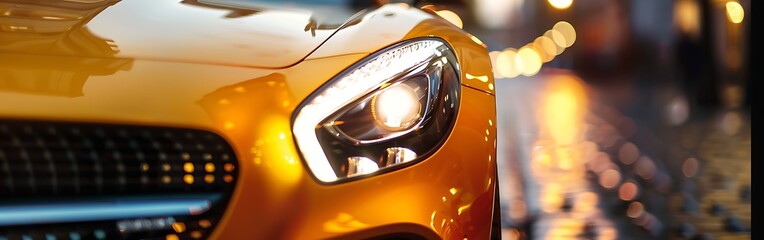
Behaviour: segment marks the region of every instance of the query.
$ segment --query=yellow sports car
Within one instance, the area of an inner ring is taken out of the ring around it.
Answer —
[[[337,1],[155,0],[0,0],[0,239],[388,239],[486,239],[499,236],[496,172],[496,117],[492,70],[484,43],[437,15],[432,6],[420,8],[399,2],[365,7],[362,1]]]

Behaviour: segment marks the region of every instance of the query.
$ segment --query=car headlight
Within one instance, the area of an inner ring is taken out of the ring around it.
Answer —
[[[312,94],[296,111],[292,128],[297,145],[307,165],[315,177],[322,182],[330,182],[390,170],[410,164],[431,154],[436,150],[450,132],[458,109],[459,99],[459,66],[451,49],[442,40],[434,38],[421,38],[400,43],[381,50],[344,71]]]

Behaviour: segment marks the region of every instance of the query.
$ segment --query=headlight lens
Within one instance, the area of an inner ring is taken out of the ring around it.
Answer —
[[[315,177],[322,182],[330,182],[394,169],[423,158],[435,151],[451,130],[459,104],[459,67],[452,51],[443,41],[433,38],[423,38],[400,43],[382,50],[346,70],[310,96],[296,112],[293,123],[293,132],[302,156]]]

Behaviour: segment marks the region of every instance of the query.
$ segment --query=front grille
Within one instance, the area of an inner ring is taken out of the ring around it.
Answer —
[[[223,138],[211,132],[179,128],[94,124],[16,121],[0,121],[0,209],[6,207],[34,209],[38,205],[72,206],[95,201],[109,201],[160,202],[168,199],[209,199],[209,208],[185,215],[134,217],[127,219],[86,219],[80,223],[64,221],[51,224],[44,219],[37,222],[27,222],[17,225],[0,220],[0,240],[9,236],[31,237],[49,232],[62,240],[82,235],[112,238],[164,236],[169,233],[181,237],[203,237],[209,233],[222,214],[235,185],[239,165],[231,147]],[[143,221],[148,224],[162,217],[166,224],[174,225],[148,231],[126,231],[123,225],[132,221]]]

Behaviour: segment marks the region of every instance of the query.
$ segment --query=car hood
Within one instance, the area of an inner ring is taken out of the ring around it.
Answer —
[[[232,120],[255,111],[256,107],[243,107],[232,112],[235,116],[211,119],[205,106],[230,106],[230,97],[220,98],[217,105],[209,103],[207,95],[220,89],[234,89],[233,94],[246,95],[246,100],[283,110],[291,114],[297,105],[324,83],[348,67],[391,43],[426,36],[439,36],[449,43],[458,43],[460,47],[455,49],[458,59],[470,59],[461,62],[462,84],[492,94],[493,84],[489,58],[474,57],[487,55],[485,47],[448,22],[434,15],[404,4],[388,4],[369,11],[334,30],[331,37],[320,43],[318,49],[306,47],[294,56],[264,57],[263,53],[243,54],[244,50],[236,51],[226,41],[239,41],[252,47],[249,52],[265,52],[286,49],[285,44],[272,40],[276,47],[267,48],[238,38],[222,35],[217,38],[207,38],[205,44],[175,39],[179,44],[144,42],[155,37],[118,31],[121,25],[117,23],[110,28],[94,24],[110,18],[128,20],[127,16],[116,17],[121,8],[143,6],[148,0],[102,1],[88,0],[44,2],[0,0],[0,16],[0,77],[0,101],[13,104],[0,104],[0,118],[34,119],[139,124],[176,125],[222,130],[242,124]],[[143,8],[139,19],[123,25],[134,27],[152,21],[168,26],[166,22],[192,17],[159,8]],[[221,9],[160,0],[149,0],[159,6],[195,9],[202,12],[215,11],[217,15],[208,21],[237,22],[223,17],[232,14],[229,8]],[[183,27],[176,21],[176,26],[166,31],[191,33],[205,25]],[[272,87],[278,85],[283,81],[289,97],[273,96]],[[174,16],[152,19],[155,10]],[[272,41],[266,37],[252,36],[253,42]],[[251,27],[251,32],[266,31],[268,27]],[[262,82],[246,88],[237,85],[246,83]],[[316,26],[316,36],[323,34],[320,26]],[[100,35],[104,31],[113,31],[108,35]],[[194,49],[193,44],[198,44],[201,49]],[[249,12],[238,12],[237,17]]]
[[[278,5],[246,1],[237,2],[226,0],[142,0],[36,1],[0,0],[0,7],[4,12],[0,17],[0,52],[87,57],[140,59],[266,68],[281,68],[290,66],[302,60],[318,47],[358,11],[349,7],[337,6],[319,6],[293,5],[288,8]]]

